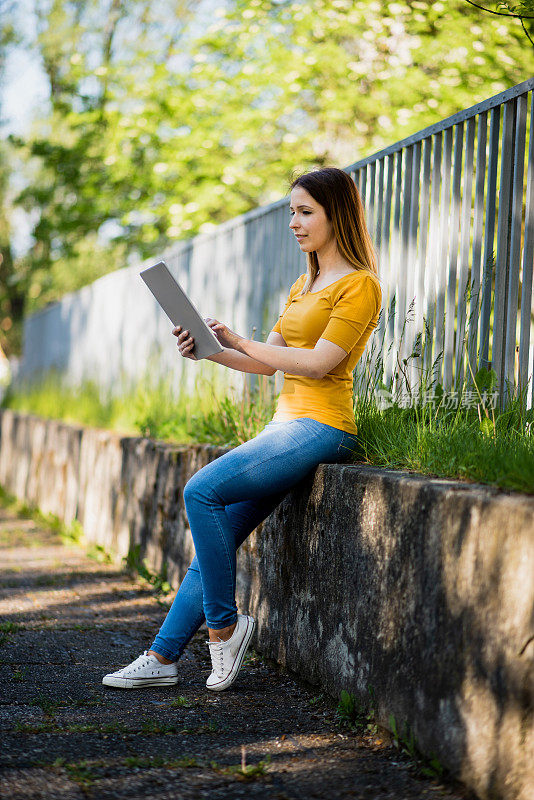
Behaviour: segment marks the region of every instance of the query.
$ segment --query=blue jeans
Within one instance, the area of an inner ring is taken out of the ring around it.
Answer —
[[[236,578],[236,550],[247,537],[281,502],[290,489],[321,463],[337,463],[349,460],[356,446],[356,436],[310,418],[303,417],[286,422],[271,422],[254,438],[240,445],[211,462],[194,474],[184,488],[183,496],[196,554],[181,584],[174,601],[150,649],[171,660],[176,660],[199,627],[206,621],[209,628],[218,629],[232,625],[238,619],[235,598]]]

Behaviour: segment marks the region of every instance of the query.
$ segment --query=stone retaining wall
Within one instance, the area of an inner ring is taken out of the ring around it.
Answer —
[[[534,799],[534,498],[477,485],[355,465],[322,465],[296,487],[240,548],[238,562],[238,606],[258,619],[254,647],[336,696],[346,688],[367,704],[372,690],[380,722],[389,728],[392,713],[400,730],[409,725],[422,752],[434,755],[482,799],[525,800]],[[192,556],[193,546],[183,504],[183,487],[193,473],[227,450],[209,446],[175,446],[3,411],[0,415],[0,484],[9,491],[68,522],[78,518],[87,537],[122,556],[137,542],[156,571],[166,561],[171,581],[177,586]]]

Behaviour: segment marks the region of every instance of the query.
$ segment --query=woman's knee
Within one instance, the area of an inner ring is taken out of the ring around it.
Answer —
[[[184,488],[183,493],[184,503],[187,503],[200,497],[205,497],[208,495],[210,488],[209,483],[201,474],[201,470],[194,474],[187,482]]]
[[[183,490],[183,494],[184,502],[186,503],[192,500],[197,491],[194,483],[192,478],[186,484]]]

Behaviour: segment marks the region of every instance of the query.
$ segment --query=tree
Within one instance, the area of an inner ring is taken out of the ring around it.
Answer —
[[[534,65],[534,53],[524,48],[521,30],[514,19],[482,16],[462,0],[410,0],[315,0],[314,4],[268,0],[231,0],[214,11],[213,3],[142,0],[49,0],[48,6],[38,2],[39,35],[36,42],[50,83],[50,112],[19,145],[28,162],[27,185],[19,200],[27,210],[38,215],[32,248],[27,257],[29,308],[35,308],[131,260],[155,255],[174,240],[192,235],[285,193],[292,174],[327,162],[344,166],[434,122],[523,80]]]
[[[125,204],[108,156],[108,148],[115,111],[112,106],[109,87],[115,83],[118,88],[127,69],[135,73],[135,64],[141,47],[148,53],[154,49],[156,36],[167,51],[176,43],[193,2],[166,2],[166,9],[150,0],[70,2],[53,0],[49,4],[35,3],[38,34],[35,45],[40,55],[50,88],[50,115],[38,123],[27,141],[12,139],[24,154],[28,163],[37,167],[17,201],[28,211],[37,210],[38,218],[33,231],[34,242],[29,257],[31,263],[30,308],[56,299],[59,287],[62,292],[74,289],[125,263],[126,249],[123,242],[105,242],[99,235],[100,229],[113,218],[118,203]],[[163,9],[167,12],[165,33],[159,34]],[[135,95],[134,91],[124,102],[131,103]]]
[[[10,186],[11,168],[11,149],[6,141],[0,139],[0,349],[9,356],[20,349],[20,334],[26,287],[23,276],[15,267],[11,243],[11,219],[12,207]],[[10,49],[19,41],[13,20],[14,2],[0,1],[0,85],[4,82],[6,60]],[[0,126],[3,121],[3,110],[0,104]]]

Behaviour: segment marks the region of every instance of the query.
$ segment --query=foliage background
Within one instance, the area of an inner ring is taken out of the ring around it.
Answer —
[[[4,134],[0,141],[0,345],[9,355],[20,351],[21,317],[110,271],[156,254],[175,240],[188,237],[286,193],[292,174],[325,164],[346,165],[420,129],[528,78],[534,68],[534,51],[526,35],[534,32],[530,1],[487,6],[497,13],[487,13],[462,0],[411,0],[314,0],[308,3],[271,0],[27,0],[32,24],[21,29],[20,8],[9,0],[0,0],[0,81],[4,73],[6,56],[15,48],[28,48],[38,55],[48,86],[49,100],[24,135]],[[17,254],[13,247],[14,210],[23,208],[32,226],[27,251]],[[501,14],[523,12],[524,20]]]

